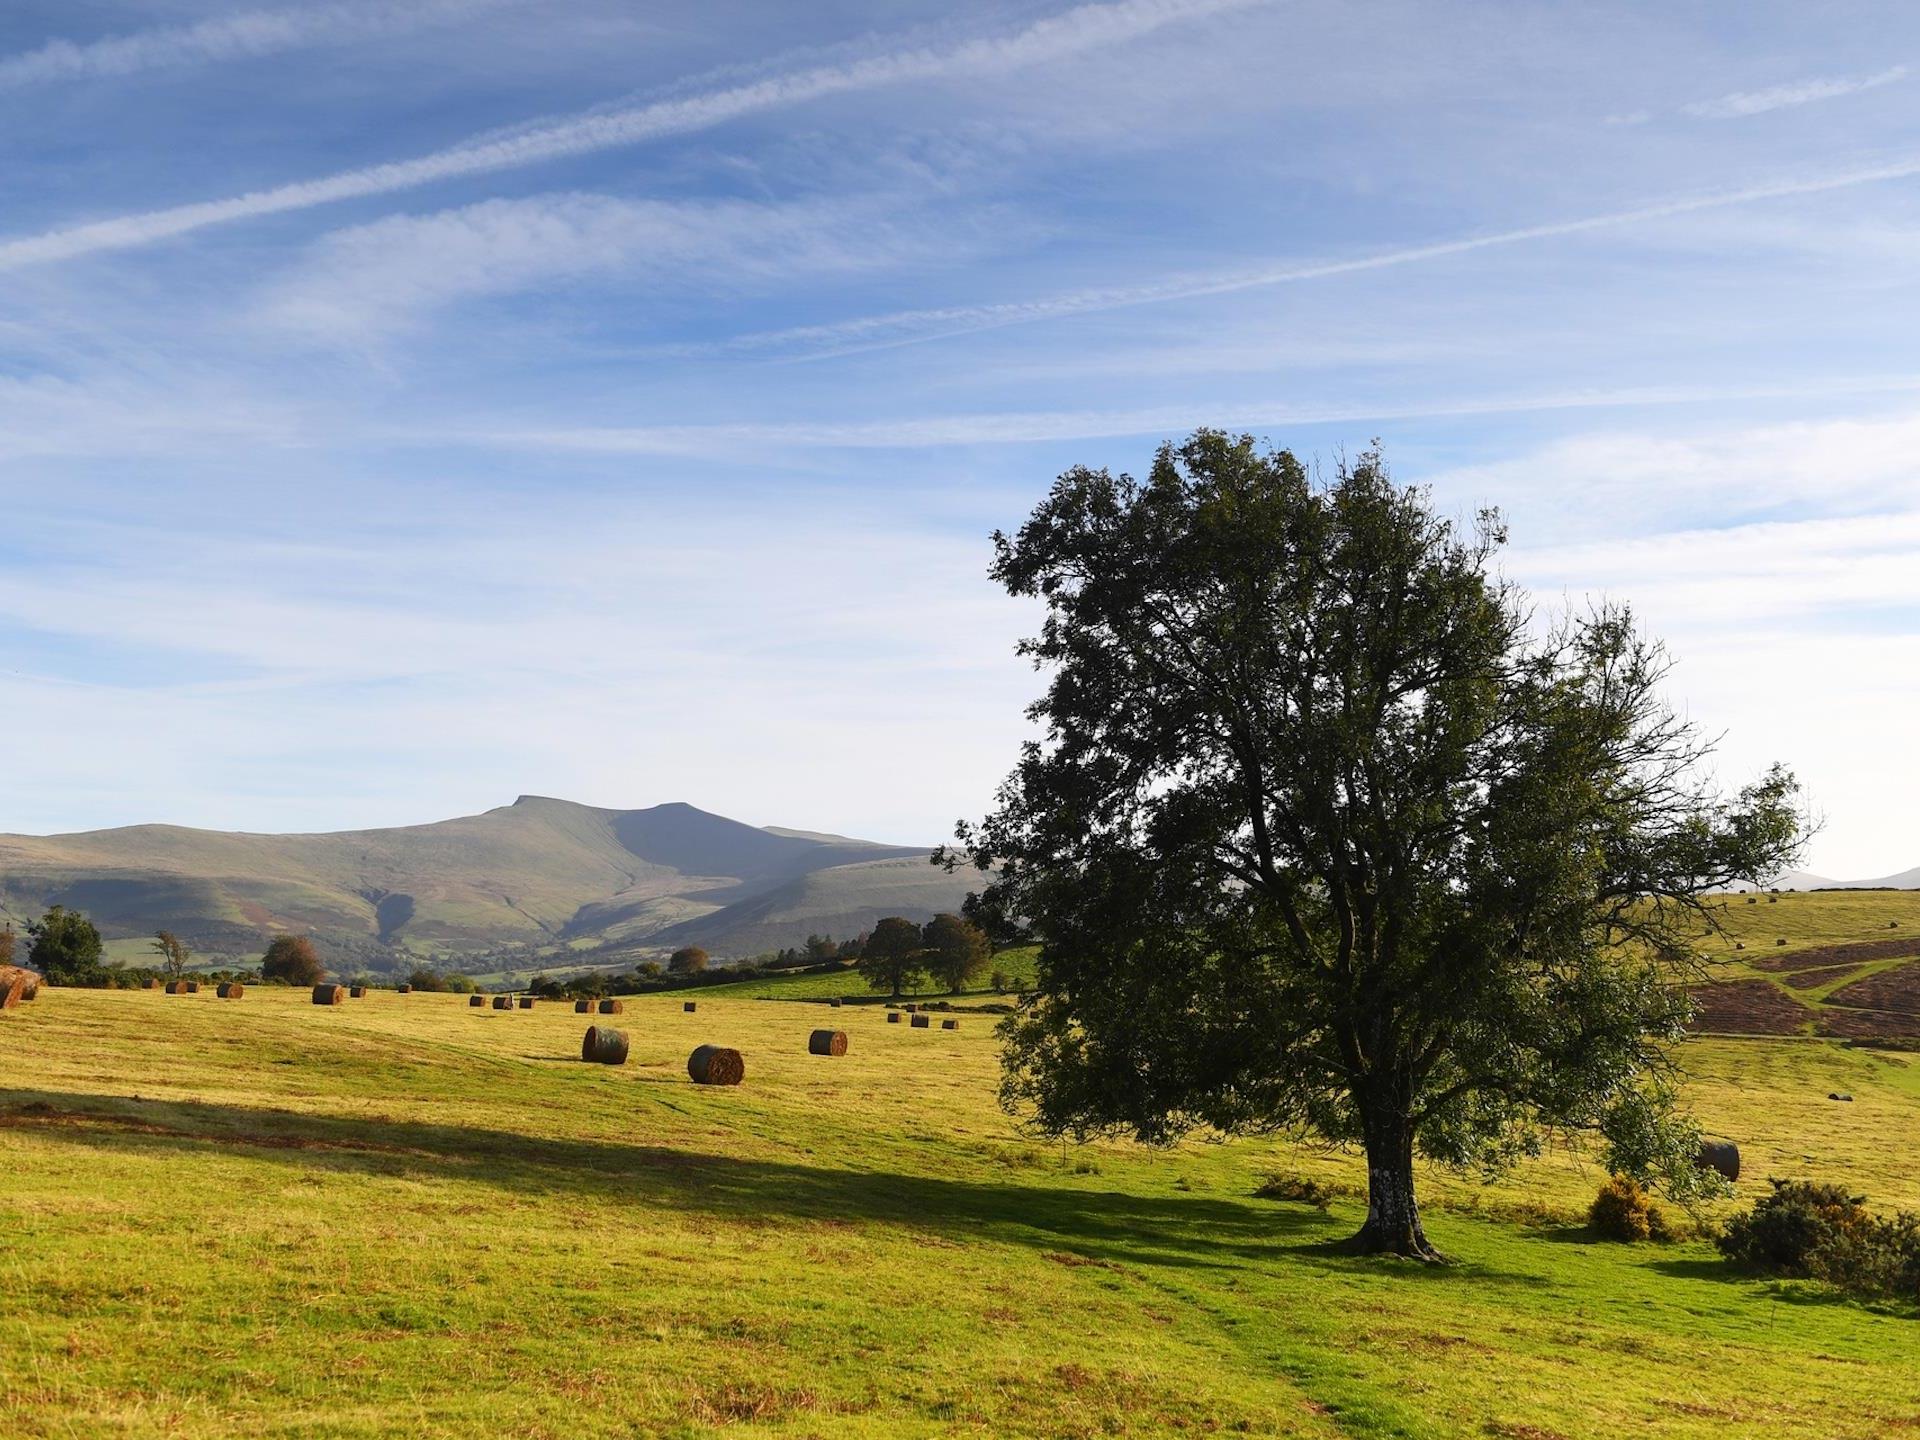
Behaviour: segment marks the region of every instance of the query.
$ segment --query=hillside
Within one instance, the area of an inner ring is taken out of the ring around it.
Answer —
[[[809,831],[757,828],[680,803],[617,811],[540,796],[479,814],[418,826],[318,834],[225,833],[154,824],[55,836],[0,835],[0,915],[18,925],[57,903],[86,912],[110,940],[143,937],[164,925],[206,956],[253,954],[275,932],[306,932],[335,953],[362,954],[383,948],[454,954],[504,945],[615,946],[698,943],[723,956],[802,942],[811,929],[853,934],[887,913],[922,918],[960,904],[967,885],[928,866],[925,851]]]
[[[993,1017],[961,1013],[956,1031],[888,1023],[886,1008],[747,1000],[751,987],[627,1001],[628,1064],[580,1064],[585,1017],[560,1004],[500,1013],[453,996],[386,992],[321,1008],[300,991],[257,985],[243,997],[54,989],[1,1019],[0,1160],[22,1226],[0,1292],[0,1321],[22,1361],[0,1389],[0,1434],[27,1436],[326,1437],[903,1437],[1289,1436],[1302,1440],[1731,1440],[1866,1440],[1912,1434],[1920,1400],[1912,1311],[1844,1303],[1809,1282],[1771,1281],[1731,1269],[1707,1243],[1601,1244],[1581,1224],[1601,1174],[1588,1155],[1554,1146],[1497,1181],[1423,1168],[1428,1229],[1458,1264],[1436,1269],[1339,1253],[1364,1211],[1359,1157],[1269,1136],[1152,1148],[1114,1139],[1066,1145],[1031,1135],[1000,1109]],[[1920,1068],[1911,1057],[1812,1038],[1700,1039],[1682,1046],[1687,1100],[1711,1133],[1737,1139],[1747,1166],[1722,1216],[1768,1192],[1770,1176],[1834,1179],[1886,1209],[1920,1203]],[[744,1051],[746,1083],[727,1090],[689,1083],[687,1052],[707,1041]],[[1856,917],[1783,908],[1767,915],[1814,946],[1844,941]],[[1259,1194],[1275,1174],[1318,1185],[1329,1208]],[[843,1058],[809,1055],[808,1031],[829,1023],[851,1037]]]

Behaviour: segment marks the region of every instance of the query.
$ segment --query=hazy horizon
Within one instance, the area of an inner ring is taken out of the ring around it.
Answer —
[[[288,833],[425,823],[540,794],[641,806],[679,799],[735,819],[918,844],[983,811],[1015,756],[1039,680],[1011,649],[1037,618],[989,585],[987,533],[1019,524],[1058,472],[1077,463],[1143,473],[1157,443],[1204,424],[1249,430],[1325,462],[1379,438],[1396,472],[1458,516],[1497,503],[1513,525],[1504,567],[1545,605],[1624,599],[1673,651],[1672,702],[1716,735],[1728,785],[1784,760],[1825,822],[1804,865],[1837,880],[1890,875],[1920,863],[1911,734],[1920,662],[1920,379],[1910,340],[1920,153],[1909,136],[1920,14],[1875,11],[1872,25],[1774,3],[1722,18],[1639,4],[1541,22],[1531,7],[1124,0],[1093,4],[624,6],[613,0],[20,4],[0,15],[0,145],[9,179],[0,254],[1,709],[12,764],[0,786],[0,830],[44,835],[147,822]]]

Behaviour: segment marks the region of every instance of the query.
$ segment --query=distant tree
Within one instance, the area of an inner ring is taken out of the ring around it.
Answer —
[[[414,990],[428,992],[446,992],[449,988],[446,978],[438,971],[429,967],[419,966],[412,969],[407,976],[406,981]]]
[[[185,973],[191,958],[192,950],[173,932],[164,929],[157,931],[149,948],[160,957],[160,970],[170,977],[177,978]]]
[[[461,994],[474,994],[478,988],[475,981],[463,971],[444,972],[441,976],[445,989],[449,992]]]
[[[866,942],[868,935],[864,932],[857,937],[840,942],[837,948],[837,958],[844,960],[859,960]]]
[[[917,983],[925,972],[927,957],[921,928],[905,918],[895,916],[880,920],[866,941],[858,964],[870,987],[876,990],[886,990],[897,999],[908,984]]]
[[[1158,1143],[1201,1124],[1222,1132],[1302,1131],[1365,1150],[1369,1213],[1351,1248],[1433,1259],[1415,1200],[1415,1157],[1485,1171],[1564,1135],[1597,1133],[1606,1169],[1698,1194],[1697,1129],[1675,1106],[1674,1044],[1683,1034],[1698,934],[1716,924],[1713,893],[1773,876],[1795,860],[1804,834],[1792,777],[1778,768],[1731,796],[1711,785],[1708,745],[1662,703],[1663,655],[1609,607],[1543,626],[1493,564],[1505,531],[1493,513],[1463,532],[1366,452],[1322,480],[1292,455],[1207,430],[1161,451],[1146,483],[1080,468],[1064,474],[1016,537],[995,536],[994,579],[1049,612],[1023,652],[1052,673],[1031,713],[1044,729],[1002,788],[997,813],[961,833],[965,858],[988,876],[978,909],[1027,922],[1042,937],[1037,997],[1008,1022],[1004,1100],[1054,1134],[1128,1133]]]
[[[838,947],[829,935],[809,935],[805,947],[807,959],[815,963],[823,963],[837,957]]]
[[[660,963],[656,961],[646,961],[637,966],[635,973],[645,979],[656,980],[662,977],[665,972]]]
[[[696,946],[687,946],[674,951],[669,958],[667,965],[669,973],[680,975],[689,975],[705,971],[709,963],[709,955],[703,948]]]
[[[928,970],[952,992],[959,992],[985,969],[992,953],[988,938],[982,929],[957,915],[944,913],[935,916],[926,926],[923,935]]]
[[[98,930],[82,913],[55,905],[37,922],[30,922],[27,931],[30,941],[28,965],[43,975],[50,984],[72,986],[101,985],[108,979],[101,961],[102,943]]]
[[[325,978],[326,971],[310,939],[304,936],[280,935],[273,939],[262,958],[260,969],[262,980],[279,981],[295,986],[316,984]]]

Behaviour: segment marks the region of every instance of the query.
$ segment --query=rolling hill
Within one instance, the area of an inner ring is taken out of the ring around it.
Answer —
[[[520,944],[638,949],[694,943],[726,957],[799,943],[812,931],[848,936],[893,913],[921,919],[961,904],[968,884],[928,865],[925,851],[809,831],[754,827],[678,803],[636,810],[614,810],[524,795],[509,806],[427,825],[318,834],[231,834],[155,824],[55,836],[0,835],[0,915],[18,925],[56,903],[86,912],[112,941],[172,928],[205,956],[254,954],[276,932],[307,933],[338,955],[397,949],[444,953]]]

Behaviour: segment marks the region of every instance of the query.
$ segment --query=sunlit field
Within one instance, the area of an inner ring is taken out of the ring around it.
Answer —
[[[1426,1174],[1430,1234],[1457,1263],[1438,1269],[1334,1253],[1361,1217],[1356,1161],[1275,1141],[1190,1142],[1170,1151],[1030,1140],[997,1108],[994,1017],[963,1008],[918,1030],[873,1002],[830,1009],[818,999],[858,985],[849,975],[725,988],[628,1002],[622,1017],[580,1016],[558,1001],[502,1013],[451,995],[380,992],[336,1008],[314,1007],[305,992],[254,986],[242,999],[56,989],[0,1019],[0,1200],[10,1237],[0,1269],[0,1434],[35,1436],[1153,1435],[1191,1433],[1321,1436],[1884,1436],[1920,1426],[1920,1320],[1732,1272],[1703,1241],[1628,1247],[1594,1242],[1581,1226],[1600,1173],[1577,1155],[1551,1155],[1488,1187],[1476,1178]],[[1842,1179],[1880,1204],[1920,1206],[1920,1057],[1809,1036],[1694,1039],[1684,1049],[1703,1123],[1743,1147],[1742,1206],[1779,1174]],[[1920,907],[1906,894],[1734,907],[1805,944],[1861,939]],[[747,1079],[737,1090],[690,1084],[687,1053],[710,1040],[745,1052]],[[1313,1177],[1347,1194],[1327,1210],[1255,1197],[1272,1174]],[[579,1061],[586,1025],[624,1028],[633,1055],[618,1069]],[[848,1032],[844,1059],[806,1053],[814,1026]]]

